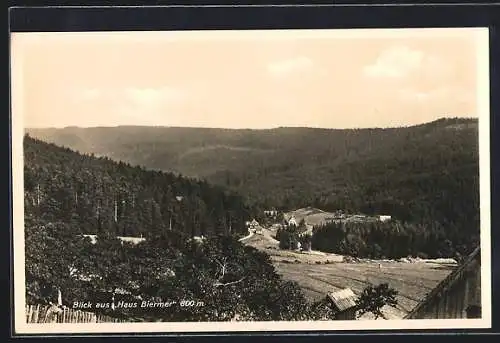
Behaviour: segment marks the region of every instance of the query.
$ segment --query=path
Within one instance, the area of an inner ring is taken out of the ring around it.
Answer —
[[[239,239],[239,241],[244,243],[244,241],[248,240],[250,238],[255,234],[254,232],[250,232],[249,235],[246,236]]]

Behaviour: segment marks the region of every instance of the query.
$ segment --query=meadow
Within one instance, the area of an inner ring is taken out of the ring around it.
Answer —
[[[455,268],[456,264],[438,260],[416,261],[411,263],[388,260],[378,260],[360,259],[356,261],[349,261],[341,255],[324,253],[315,251],[309,253],[280,250],[277,246],[277,241],[272,238],[272,231],[264,229],[262,235],[257,234],[245,241],[245,243],[267,253],[271,258],[278,274],[282,275],[284,279],[297,282],[309,301],[315,301],[324,297],[327,293],[349,287],[356,294],[360,294],[366,286],[387,283],[398,292],[398,304],[395,308],[387,306],[382,310],[387,319],[401,319],[408,313],[440,282]],[[360,319],[371,319],[371,314],[366,314]]]
[[[377,285],[381,283],[387,283],[398,292],[396,308],[386,306],[383,311],[388,319],[401,319],[408,313],[442,280],[452,271],[453,266],[423,262],[417,263],[385,262],[375,263],[371,262],[357,263],[350,263],[340,262],[324,264],[274,262],[275,268],[285,279],[297,282],[308,299],[312,301],[320,299],[327,293],[345,288],[351,288],[355,294],[361,293],[364,288],[370,284]],[[369,314],[364,317],[369,319]]]

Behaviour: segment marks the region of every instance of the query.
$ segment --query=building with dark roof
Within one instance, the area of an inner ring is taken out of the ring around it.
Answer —
[[[335,311],[335,320],[356,320],[356,303],[357,297],[354,293],[350,288],[346,288],[335,292],[328,293],[328,297],[331,301],[333,310]]]

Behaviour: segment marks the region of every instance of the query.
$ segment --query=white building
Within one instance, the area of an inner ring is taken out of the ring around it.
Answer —
[[[259,227],[259,223],[254,219],[253,220],[249,222],[247,220],[246,225],[249,231],[254,231]]]
[[[391,216],[389,215],[380,215],[379,218],[379,220],[383,222],[391,220]]]

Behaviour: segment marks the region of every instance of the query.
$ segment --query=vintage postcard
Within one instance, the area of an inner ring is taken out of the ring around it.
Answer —
[[[490,241],[489,91],[488,28],[426,29],[357,29],[313,30],[12,33],[11,40],[12,147],[13,157],[15,328],[16,334],[192,332],[484,328],[491,326]]]

